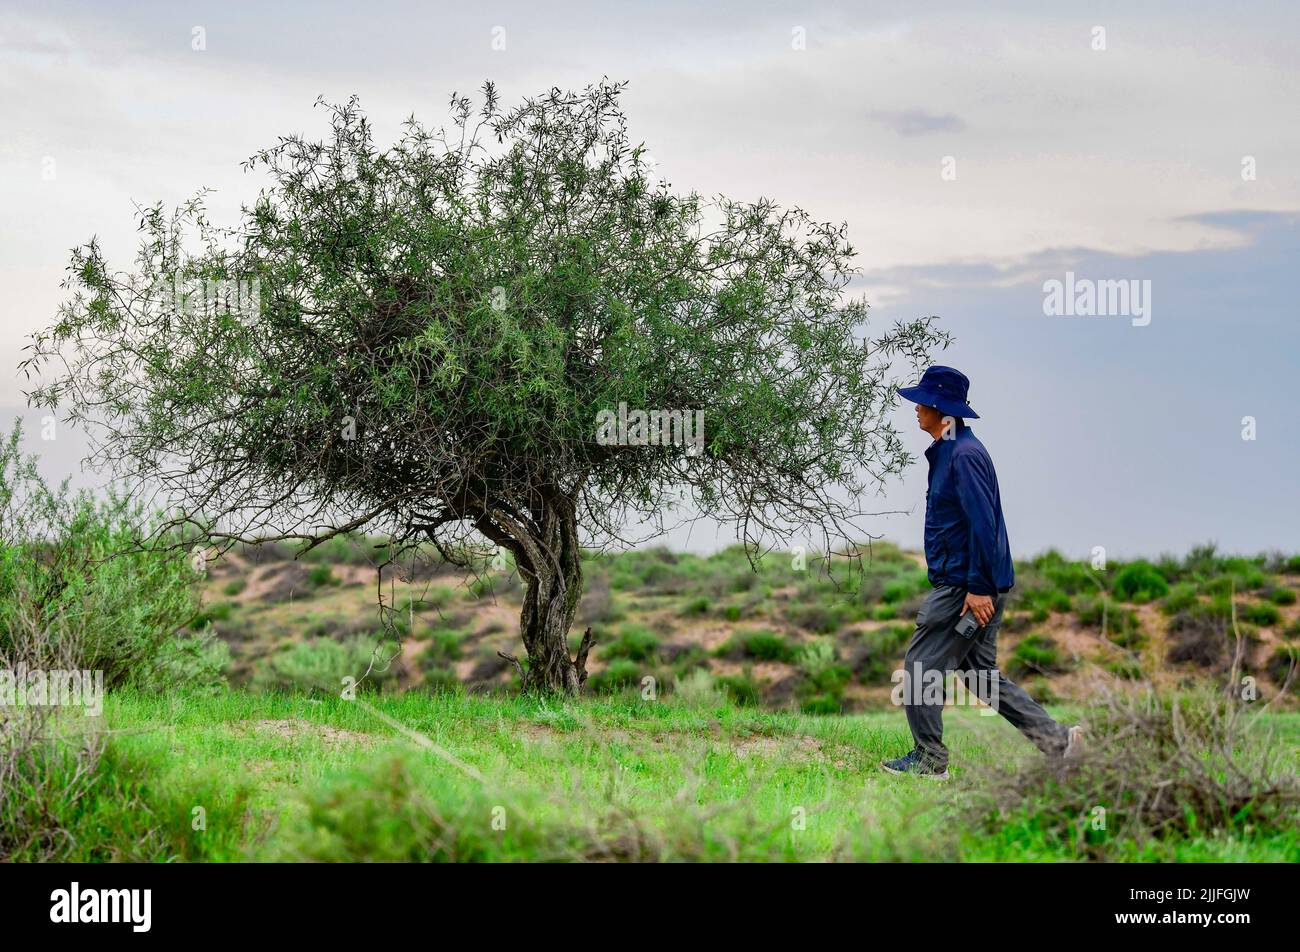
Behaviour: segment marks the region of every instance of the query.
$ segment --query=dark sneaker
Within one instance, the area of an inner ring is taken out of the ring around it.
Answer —
[[[909,774],[936,780],[949,780],[949,775],[946,767],[938,769],[920,754],[919,750],[915,749],[903,757],[894,760],[882,761],[881,767],[891,773],[900,775]]]

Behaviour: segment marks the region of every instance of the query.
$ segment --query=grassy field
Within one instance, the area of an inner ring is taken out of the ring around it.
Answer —
[[[405,567],[384,564],[382,540],[343,537],[304,554],[274,543],[242,546],[196,565],[188,551],[161,546],[123,552],[132,513],[41,495],[61,532],[50,537],[38,518],[22,541],[0,545],[0,670],[99,671],[107,694],[103,718],[84,718],[74,705],[0,705],[0,860],[187,861],[292,860],[948,860],[1139,861],[1300,860],[1300,715],[1291,671],[1300,630],[1300,557],[1223,555],[1206,545],[1182,557],[1096,566],[1050,553],[1022,562],[999,636],[999,665],[1065,721],[1089,724],[1089,755],[1069,765],[1047,760],[1003,721],[962,705],[947,713],[953,783],[889,776],[877,764],[911,748],[905,717],[889,696],[928,583],[918,555],[878,544],[854,585],[794,553],[770,553],[755,565],[736,547],[705,557],[656,549],[588,556],[574,640],[589,626],[597,638],[584,698],[564,701],[521,696],[515,670],[497,652],[519,650],[520,577],[493,559],[471,572],[436,559]],[[21,526],[27,508],[0,492],[0,510]]]
[[[746,708],[715,698],[650,702],[626,699],[549,702],[519,697],[371,693],[360,700],[236,691],[211,695],[112,694],[106,707],[107,737],[96,785],[61,818],[70,838],[62,858],[81,860],[935,860],[1072,860],[1097,856],[1094,833],[1090,852],[1051,833],[1034,801],[1005,804],[993,821],[983,794],[985,771],[1013,772],[1041,756],[1002,720],[966,708],[947,712],[954,781],[945,784],[884,774],[875,764],[910,747],[905,719],[898,711],[827,718]],[[1294,827],[1252,837],[1249,828],[1133,844],[1119,838],[1103,843],[1107,858],[1137,861],[1300,860],[1300,835]],[[1295,768],[1300,716],[1266,715]]]

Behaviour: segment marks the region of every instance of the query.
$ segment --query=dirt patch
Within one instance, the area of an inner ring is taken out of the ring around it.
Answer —
[[[1047,625],[1039,631],[1053,639],[1061,650],[1076,664],[1085,661],[1101,653],[1106,653],[1115,649],[1114,643],[1102,637],[1100,631],[1084,627],[1068,617],[1053,614]]]
[[[544,741],[555,741],[565,734],[547,725],[535,723],[523,723],[514,725],[513,730],[530,743],[536,743]]]
[[[517,639],[520,625],[520,606],[516,603],[508,603],[500,601],[481,600],[473,604],[471,620],[476,636],[480,637],[498,634]]]
[[[724,658],[710,659],[709,671],[716,676],[725,677],[743,677],[747,671],[757,688],[763,689],[786,680],[793,674],[797,674],[797,668],[780,662],[768,661],[736,660]]]
[[[373,737],[368,734],[340,729],[299,718],[249,721],[240,722],[239,726],[243,731],[289,739],[299,739],[305,737],[313,737],[334,744],[360,743],[367,744],[373,742]]]
[[[676,644],[691,645],[698,645],[710,654],[730,640],[740,626],[736,624],[711,622],[697,623],[686,622],[677,624],[673,640]]]
[[[465,682],[475,684],[506,679],[499,677],[513,668],[510,662],[493,653],[475,659],[458,662],[455,668],[459,677]]]
[[[732,749],[738,756],[746,757],[755,755],[768,758],[783,757],[811,760],[824,758],[823,744],[819,739],[804,735],[777,737],[762,735],[755,735],[741,739],[736,739],[731,745]]]
[[[617,743],[635,747],[660,747],[669,742],[706,744],[715,751],[729,750],[741,758],[755,757],[769,760],[802,762],[824,761],[840,768],[849,767],[849,761],[842,756],[834,756],[833,745],[807,735],[772,736],[764,735],[731,736],[716,733],[707,737],[692,733],[676,732],[652,734],[628,730],[603,730],[590,734],[583,727],[573,732],[560,731],[548,725],[530,722],[514,725],[513,730],[529,743],[554,742],[566,737],[588,738],[603,745]]]
[[[443,579],[462,580],[466,574],[465,570],[442,562],[438,562],[417,558],[413,564],[408,558],[398,562],[389,563],[382,568],[382,580],[385,585],[391,580],[398,584],[404,583],[413,584]],[[373,574],[377,566],[365,565],[366,569]]]
[[[336,564],[331,566],[334,575],[343,587],[362,586],[376,586],[376,568],[370,565]]]
[[[768,704],[777,707],[791,706],[795,702],[797,690],[804,679],[798,674],[794,673],[763,685],[764,697]]]
[[[399,675],[399,682],[404,687],[419,685],[424,682],[424,673],[420,657],[426,647],[425,643],[413,638],[406,638],[401,641],[401,648],[397,664]]]
[[[312,592],[307,582],[309,570],[299,562],[280,563],[257,569],[249,578],[248,584],[242,593],[241,601],[250,602],[280,603],[288,601],[296,595],[299,599],[310,596]]]

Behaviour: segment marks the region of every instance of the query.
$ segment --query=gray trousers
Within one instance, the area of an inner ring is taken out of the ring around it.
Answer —
[[[954,629],[963,609],[966,590],[950,586],[938,586],[927,596],[917,617],[916,628],[905,657],[904,692],[905,710],[917,749],[937,768],[946,768],[949,754],[942,741],[943,691],[925,690],[950,672],[958,672],[971,691],[1030,739],[1043,753],[1060,754],[1065,749],[1069,729],[1055,721],[1021,688],[1006,678],[997,668],[996,637],[1001,622],[1006,595],[995,597],[995,612],[989,624],[966,639]]]

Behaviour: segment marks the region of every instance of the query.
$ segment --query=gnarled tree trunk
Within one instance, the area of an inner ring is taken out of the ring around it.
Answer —
[[[568,638],[582,592],[583,579],[575,509],[570,497],[547,491],[527,517],[513,515],[496,507],[476,523],[485,536],[511,550],[526,588],[519,628],[529,661],[526,669],[508,652],[499,653],[518,667],[525,691],[577,696],[587,678],[586,659],[594,641],[588,628],[576,656],[570,654]]]

